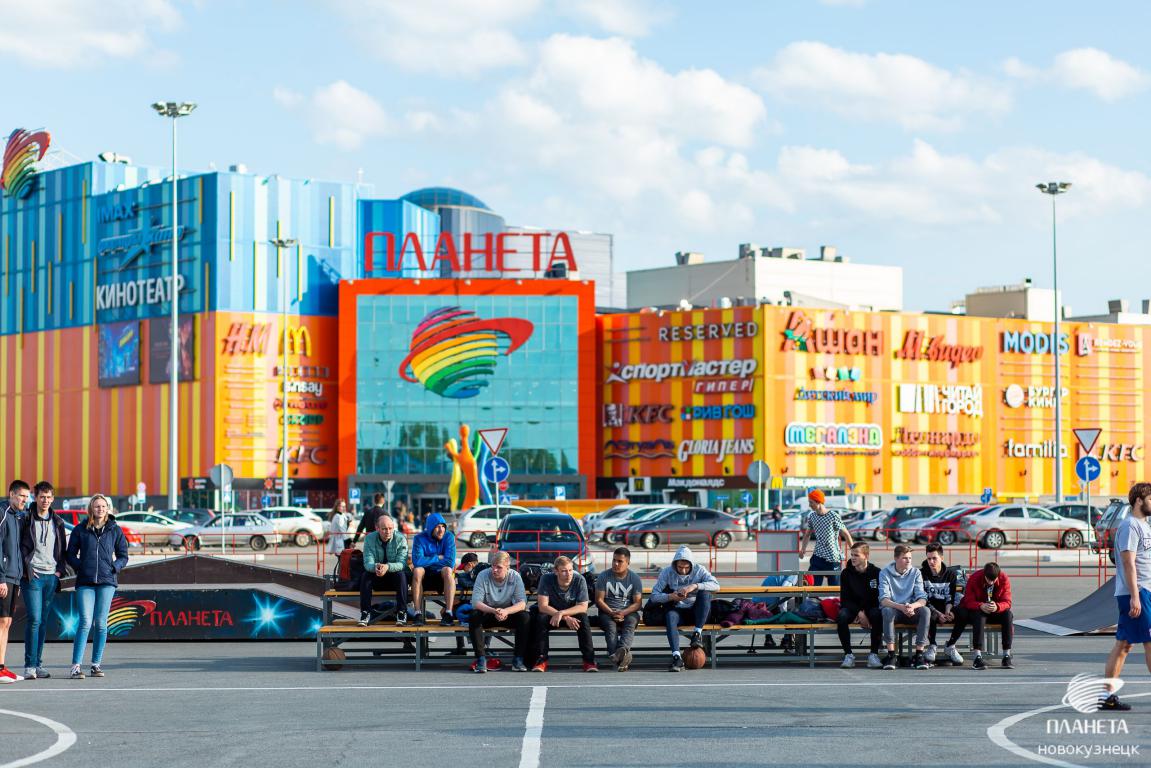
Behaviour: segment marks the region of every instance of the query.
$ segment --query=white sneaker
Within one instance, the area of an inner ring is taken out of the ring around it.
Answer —
[[[841,668],[847,669],[854,668],[856,659],[853,653],[847,653],[844,658],[841,664]]]
[[[867,666],[870,669],[882,669],[883,664],[878,654],[872,653],[868,655]]]
[[[964,661],[963,657],[959,653],[957,649],[954,645],[948,645],[945,649],[945,654],[950,662],[956,665],[962,665]]]
[[[36,668],[32,667],[26,667],[23,676],[25,680],[33,680],[37,679],[37,672]]]
[[[937,649],[935,645],[929,645],[924,652],[924,657],[926,661],[930,664],[934,664],[936,661],[937,653]]]
[[[36,679],[48,679],[52,676],[45,668],[41,666],[36,669]]]
[[[82,670],[80,665],[72,665],[69,675],[70,679],[84,679],[85,676]]]

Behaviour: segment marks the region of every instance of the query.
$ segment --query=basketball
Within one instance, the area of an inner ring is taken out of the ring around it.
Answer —
[[[707,664],[707,654],[703,648],[690,648],[683,652],[682,656],[686,669],[691,670],[701,669]]]
[[[329,662],[328,660],[337,661],[342,661],[346,659],[346,655],[342,648],[335,646],[324,648],[323,655],[324,660],[323,666],[325,670],[337,671],[343,668],[343,664]]]

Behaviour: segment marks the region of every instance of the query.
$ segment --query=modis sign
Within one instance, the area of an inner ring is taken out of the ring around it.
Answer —
[[[815,328],[811,320],[804,312],[797,310],[792,312],[783,335],[782,351],[793,351],[835,354],[879,356],[884,352],[884,332],[880,331],[836,328]]]
[[[907,331],[901,348],[894,353],[896,358],[915,361],[948,362],[953,369],[961,364],[973,362],[981,359],[983,355],[983,347],[947,343],[941,334],[928,339],[924,331]]]
[[[519,249],[526,244],[531,253],[531,272],[549,271],[562,264],[569,273],[579,271],[570,239],[566,232],[514,232],[474,234],[464,232],[459,243],[452,232],[441,232],[430,252],[415,232],[408,232],[397,246],[396,234],[388,232],[368,232],[364,238],[364,259],[365,271],[370,274],[373,269],[377,247],[382,239],[386,258],[387,270],[393,272],[417,268],[422,271],[441,272],[446,266],[452,274],[477,270],[500,272],[519,272],[528,270],[509,266],[507,260],[509,256],[528,252]],[[551,237],[550,253],[543,253],[543,242]]]
[[[1067,354],[1071,348],[1068,334],[1060,334],[1056,343],[1055,334],[1042,334],[1025,331],[1013,331],[1011,332],[1003,332],[1001,336],[1001,348],[1004,353],[1035,354],[1045,355],[1052,354],[1056,346],[1060,355]]]

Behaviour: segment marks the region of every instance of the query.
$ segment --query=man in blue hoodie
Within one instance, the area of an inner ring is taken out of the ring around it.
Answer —
[[[433,513],[426,518],[424,532],[416,536],[412,549],[413,581],[412,587],[414,603],[416,609],[415,624],[420,625],[426,623],[421,609],[424,589],[442,593],[446,599],[446,606],[440,620],[442,626],[452,626],[454,622],[455,579],[454,572],[456,559],[455,536],[447,534],[447,524],[440,513]]]
[[[653,603],[667,605],[665,624],[672,658],[668,671],[677,672],[683,671],[684,665],[680,651],[679,624],[691,622],[695,628],[692,636],[691,647],[702,647],[702,629],[706,623],[710,609],[712,593],[721,589],[718,581],[705,567],[696,563],[692,551],[685,544],[677,550],[671,565],[662,569],[651,591],[650,599]]]

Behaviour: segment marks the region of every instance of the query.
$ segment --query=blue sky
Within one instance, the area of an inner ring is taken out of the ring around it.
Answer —
[[[147,106],[157,99],[193,100],[201,107],[181,124],[181,167],[198,170],[243,161],[254,173],[364,181],[388,198],[425,185],[450,184],[474,193],[513,223],[614,233],[619,270],[670,264],[675,250],[702,250],[710,260],[734,259],[739,242],[806,247],[833,244],[854,260],[903,266],[908,309],[941,309],[977,286],[1021,281],[1050,285],[1050,206],[1034,188],[1035,181],[1071,180],[1074,189],[1059,200],[1061,271],[1066,302],[1078,313],[1102,311],[1105,299],[1151,297],[1148,225],[1151,182],[1147,144],[1151,62],[1144,37],[1151,23],[1148,3],[1002,2],[935,3],[891,0],[760,0],[756,2],[695,3],[648,0],[338,0],[245,2],[153,0],[0,0],[0,62],[6,75],[0,129],[46,127],[57,148],[85,160],[110,149],[152,166],[168,162],[168,129]]]

